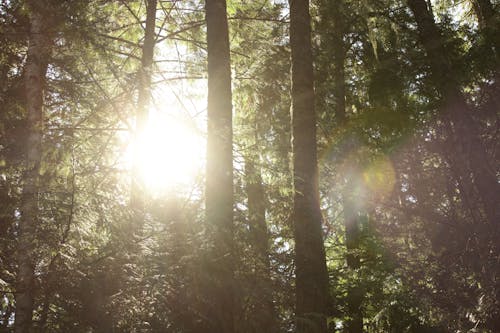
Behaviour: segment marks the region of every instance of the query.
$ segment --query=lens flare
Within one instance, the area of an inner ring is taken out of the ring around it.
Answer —
[[[376,197],[381,198],[388,196],[392,191],[395,185],[396,181],[396,174],[392,163],[388,157],[384,156],[380,156],[372,161],[364,170],[362,175],[364,184],[369,191]]]

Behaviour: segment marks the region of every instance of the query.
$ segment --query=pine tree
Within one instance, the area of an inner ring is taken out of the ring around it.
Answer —
[[[30,16],[30,27],[28,53],[24,71],[25,90],[26,98],[27,131],[25,163],[21,203],[17,251],[18,270],[17,275],[15,329],[15,333],[29,333],[32,329],[32,322],[35,286],[34,279],[36,260],[36,248],[39,243],[36,236],[39,215],[40,169],[42,154],[42,142],[44,94],[47,68],[50,57],[52,42],[50,37],[48,20],[51,18],[43,11],[40,3],[32,0],[29,4]]]
[[[323,219],[319,199],[316,136],[316,116],[314,106],[314,88],[313,67],[311,45],[311,26],[308,0],[291,0],[290,5],[290,39],[292,68],[291,89],[292,104],[291,108],[292,120],[293,177],[294,183],[294,203],[293,214],[295,247],[296,285],[296,318],[297,332],[304,333],[310,333],[314,332],[323,333],[327,330],[326,320],[328,291],[328,278],[323,240],[322,223]]]
[[[236,316],[237,307],[235,301],[234,258],[233,184],[232,129],[232,103],[229,41],[226,6],[226,0],[206,0],[206,7],[208,70],[208,105],[207,112],[208,122],[207,145],[206,190],[206,223],[210,232],[213,250],[209,260],[212,274],[211,298],[214,303],[211,318],[212,322],[210,332],[231,333],[235,332]]]

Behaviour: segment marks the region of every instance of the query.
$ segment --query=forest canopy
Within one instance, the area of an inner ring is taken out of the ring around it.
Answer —
[[[21,0],[0,0],[0,332],[101,333],[123,332],[222,333],[328,333],[391,333],[500,332],[500,3],[486,0]]]

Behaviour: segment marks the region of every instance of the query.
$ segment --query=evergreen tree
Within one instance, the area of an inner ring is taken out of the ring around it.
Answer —
[[[232,102],[230,60],[228,27],[225,0],[206,0],[208,71],[208,101],[207,114],[208,120],[207,143],[206,211],[206,221],[213,244],[213,251],[210,256],[210,271],[213,275],[209,294],[214,302],[210,311],[210,330],[214,332],[230,333],[235,331],[236,319],[238,308],[235,297],[236,287],[234,277],[234,248],[233,191],[232,122]]]
[[[292,71],[292,84],[291,93],[293,169],[294,189],[294,201],[293,216],[294,226],[296,281],[296,323],[298,332],[327,332],[326,318],[328,293],[328,279],[323,241],[322,223],[323,219],[320,207],[318,183],[318,174],[316,140],[316,116],[314,106],[314,92],[313,63],[311,47],[311,27],[309,11],[309,1],[290,1],[290,40]]]

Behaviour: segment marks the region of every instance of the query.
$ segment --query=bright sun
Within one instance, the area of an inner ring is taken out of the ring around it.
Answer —
[[[149,121],[143,134],[129,146],[129,154],[136,157],[138,161],[138,175],[147,189],[153,193],[176,190],[182,187],[186,187],[194,183],[196,177],[203,165],[205,151],[203,139],[197,130],[194,124],[156,110],[150,113]],[[134,155],[135,148],[137,151]]]

